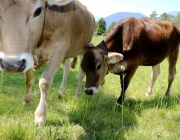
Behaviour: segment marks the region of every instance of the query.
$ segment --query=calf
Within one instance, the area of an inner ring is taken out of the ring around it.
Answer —
[[[111,31],[100,44],[95,47],[92,44],[91,47],[87,47],[84,52],[84,56],[82,61],[81,66],[86,75],[86,86],[84,90],[87,94],[94,94],[98,92],[98,87],[100,82],[104,77],[108,71],[109,71],[120,76],[121,86],[122,89],[121,94],[117,101],[120,104],[122,104],[124,100],[126,90],[136,70],[140,65],[145,66],[153,66],[153,68],[159,68],[158,64],[162,62],[166,58],[168,58],[169,66],[168,86],[167,88],[166,95],[169,95],[172,83],[174,79],[176,68],[175,68],[178,57],[179,50],[180,36],[180,30],[172,23],[168,21],[159,21],[143,19],[138,19],[130,17],[131,18],[126,18],[120,21],[115,25]],[[112,63],[109,63],[107,52],[116,52],[124,56],[123,60],[119,62],[118,56],[114,55]],[[156,79],[156,75],[152,74],[152,80]],[[149,85],[152,87],[153,83]],[[159,71],[153,70],[157,72]]]

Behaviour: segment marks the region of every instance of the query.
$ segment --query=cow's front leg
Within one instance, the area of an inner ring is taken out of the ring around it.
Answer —
[[[125,98],[125,92],[127,88],[128,87],[124,87],[124,80],[125,74],[120,74],[120,80],[121,88],[121,92],[120,96],[117,101],[117,104],[122,105],[123,102]]]
[[[132,67],[128,67],[126,70],[125,74],[121,75],[120,74],[121,89],[121,94],[117,101],[117,104],[122,105],[125,99],[125,97],[126,89],[127,89],[132,78],[137,68],[137,66],[130,66]]]
[[[46,102],[47,96],[52,84],[54,77],[54,76],[63,60],[64,60],[66,52],[66,50],[61,49],[57,47],[55,48],[58,48],[54,51],[53,55],[50,60],[47,67],[43,73],[39,81],[39,86],[41,94],[40,101],[38,106],[35,112],[35,123],[36,125],[40,125],[45,124],[46,110]]]
[[[41,94],[40,97],[40,101],[38,107],[36,108],[35,115],[35,123],[36,125],[40,125],[45,124],[46,118],[45,119],[46,115],[46,102],[47,96],[52,84],[52,82],[54,78],[55,73],[57,70],[59,66],[59,63],[57,67],[53,66],[54,70],[50,68],[51,63],[49,61],[49,63],[46,69],[42,75],[39,81],[39,86]]]
[[[30,103],[32,100],[32,87],[34,83],[34,78],[35,80],[34,75],[34,71],[31,69],[30,69],[23,75],[25,75],[26,85],[26,90],[23,100],[23,104]]]

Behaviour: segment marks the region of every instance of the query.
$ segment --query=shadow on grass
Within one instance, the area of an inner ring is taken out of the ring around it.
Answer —
[[[124,132],[129,128],[130,128],[136,124],[136,120],[134,112],[129,111],[128,109],[123,106],[120,106],[116,105],[116,98],[112,96],[103,94],[104,93],[99,93],[99,94],[92,96],[85,95],[78,105],[78,108],[75,109],[70,112],[69,116],[70,118],[70,122],[73,123],[77,124],[83,127],[86,133],[86,135],[82,135],[81,139],[110,139],[122,139],[124,136]]]
[[[126,101],[128,102],[124,103],[128,106],[129,106],[133,107],[131,108],[134,109],[133,106],[139,106],[140,109],[144,110],[153,108],[162,109],[170,109],[174,107],[175,106],[180,104],[180,95],[176,96],[167,96],[165,95],[163,96],[158,95],[156,96],[155,97],[151,99],[147,99],[140,101],[136,100],[138,101],[135,101],[130,99]]]

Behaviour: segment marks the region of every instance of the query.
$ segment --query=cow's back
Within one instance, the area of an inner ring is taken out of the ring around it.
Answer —
[[[95,26],[95,20],[92,14],[87,10],[86,6],[82,5],[78,0],[74,1],[76,2],[78,9],[74,11],[72,21],[71,29],[70,33],[71,35],[71,39],[70,48],[67,54],[67,57],[71,57],[71,54],[76,54],[76,52],[79,48],[81,52],[82,51],[86,45],[90,43],[91,41]],[[75,51],[74,52],[74,53],[71,52]]]
[[[167,57],[170,51],[172,52],[177,50],[177,47],[180,41],[180,32],[178,28],[172,23],[168,21],[159,21],[143,19],[129,18],[127,18],[122,20],[115,25],[113,29],[110,33],[105,39],[105,41],[110,51],[114,51],[116,52],[123,53],[124,57],[124,59],[132,60],[136,60],[140,65],[154,65],[161,62],[163,58]],[[157,56],[161,55],[161,57]],[[153,58],[155,58],[154,62]]]

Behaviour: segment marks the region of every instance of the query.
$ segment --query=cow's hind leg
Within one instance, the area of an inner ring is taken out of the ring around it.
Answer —
[[[23,104],[30,103],[32,99],[32,87],[34,83],[34,78],[35,80],[34,75],[34,71],[31,69],[30,69],[23,75],[25,75],[26,85],[26,90],[23,100]]]
[[[178,57],[178,51],[174,53],[169,55],[168,60],[169,64],[169,68],[168,83],[168,87],[166,92],[165,95],[170,95],[170,92],[173,81],[176,73],[176,64]]]
[[[65,93],[66,89],[66,84],[68,75],[70,71],[70,69],[71,63],[69,59],[65,59],[63,63],[63,78],[60,86],[59,93],[61,96]]]
[[[121,94],[117,101],[117,105],[118,104],[122,105],[125,99],[125,97],[126,89],[127,89],[132,78],[138,66],[130,66],[132,67],[128,67],[128,68],[125,73],[126,74],[120,75],[121,89]]]
[[[150,81],[146,94],[146,96],[149,96],[151,93],[154,85],[157,78],[160,73],[160,64],[156,64],[158,65],[152,66],[151,78]]]

